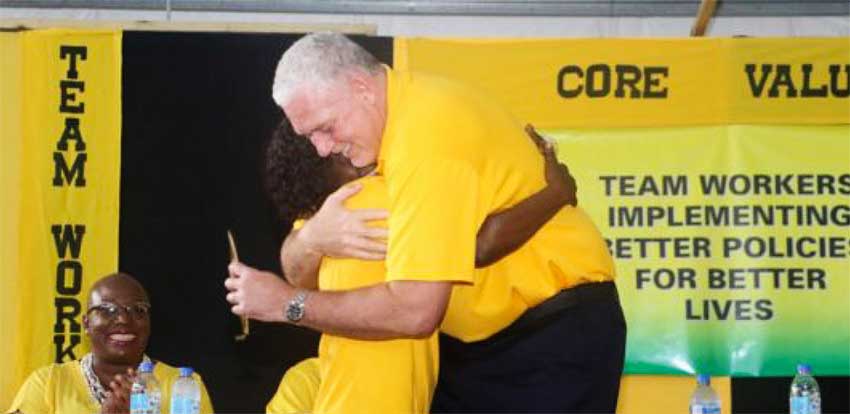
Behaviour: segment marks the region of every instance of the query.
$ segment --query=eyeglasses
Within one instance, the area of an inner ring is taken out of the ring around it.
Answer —
[[[120,311],[123,309],[127,315],[136,320],[143,320],[149,316],[151,306],[150,303],[144,302],[140,302],[129,305],[120,305],[109,302],[105,302],[100,304],[93,306],[88,309],[87,314],[95,311],[102,317],[111,321],[117,319]]]

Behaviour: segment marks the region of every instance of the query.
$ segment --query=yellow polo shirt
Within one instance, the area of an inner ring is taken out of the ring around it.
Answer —
[[[319,349],[319,360],[321,384],[317,395],[314,412],[323,414],[394,413],[428,413],[436,381],[438,362],[438,344],[436,334],[427,339],[406,339],[375,341],[358,340],[325,334],[321,338]],[[324,257],[319,272],[319,289],[325,291],[353,289],[384,282],[386,269],[383,261],[369,261]],[[364,184],[361,191],[346,201],[347,208],[383,208],[387,205],[386,188],[383,184],[383,177],[371,176],[357,180]],[[374,225],[386,225],[377,221]]]
[[[543,158],[517,121],[492,100],[465,86],[446,79],[415,72],[398,72],[388,69],[388,115],[378,159],[378,171],[386,177],[390,209],[387,265],[387,280],[420,280],[461,282],[454,289],[441,330],[466,342],[484,339],[508,325],[527,309],[566,288],[582,283],[612,280],[615,274],[613,263],[603,239],[590,219],[581,209],[569,207],[562,209],[523,247],[487,269],[475,272],[474,257],[476,234],[486,215],[512,206],[545,186]]]
[[[317,358],[308,358],[289,368],[284,375],[275,394],[267,405],[266,414],[305,414],[312,413],[318,389],[321,384],[319,362]]]
[[[14,412],[18,410],[24,414],[85,414],[100,413],[101,405],[92,397],[84,377],[79,359],[59,364],[52,364],[38,369],[29,376],[18,392],[11,406],[7,412]],[[158,361],[154,367],[154,375],[161,385],[161,409],[164,414],[170,412],[170,394],[173,383],[179,378],[179,370],[164,363]],[[205,414],[212,414],[213,410],[208,393],[200,376],[196,372],[192,375],[200,385],[201,391],[201,400],[200,413]]]

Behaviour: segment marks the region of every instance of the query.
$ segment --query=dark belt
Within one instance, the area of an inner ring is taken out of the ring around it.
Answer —
[[[612,281],[582,284],[562,291],[537,305],[525,311],[518,319],[502,330],[483,340],[469,343],[465,343],[455,338],[441,334],[441,354],[450,358],[456,352],[458,357],[467,358],[474,355],[479,356],[500,350],[516,340],[543,328],[560,315],[571,308],[586,304],[619,301],[616,286]]]

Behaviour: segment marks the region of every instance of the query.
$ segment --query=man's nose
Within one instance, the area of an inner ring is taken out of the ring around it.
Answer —
[[[321,157],[325,157],[329,155],[333,147],[333,143],[329,136],[315,133],[310,136],[310,140],[316,149],[318,153]]]
[[[114,319],[114,322],[126,324],[130,322],[133,319],[128,308],[121,307],[120,306]]]

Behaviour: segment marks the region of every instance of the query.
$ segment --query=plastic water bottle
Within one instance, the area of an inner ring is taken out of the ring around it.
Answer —
[[[153,374],[153,363],[149,362],[144,362],[139,366],[139,371],[132,385],[130,400],[130,414],[160,414],[161,391],[160,386]]]
[[[690,414],[720,414],[721,410],[720,400],[717,394],[710,386],[710,376],[705,374],[699,374],[697,377],[697,387],[691,395],[690,404]]]
[[[812,375],[810,366],[806,364],[799,364],[797,367],[797,373],[792,382],[790,392],[790,414],[821,414],[821,401],[818,384]]]
[[[172,387],[171,396],[170,414],[200,414],[200,401],[201,397],[200,386],[193,376],[193,369],[188,367],[179,367],[180,377],[174,383]]]

